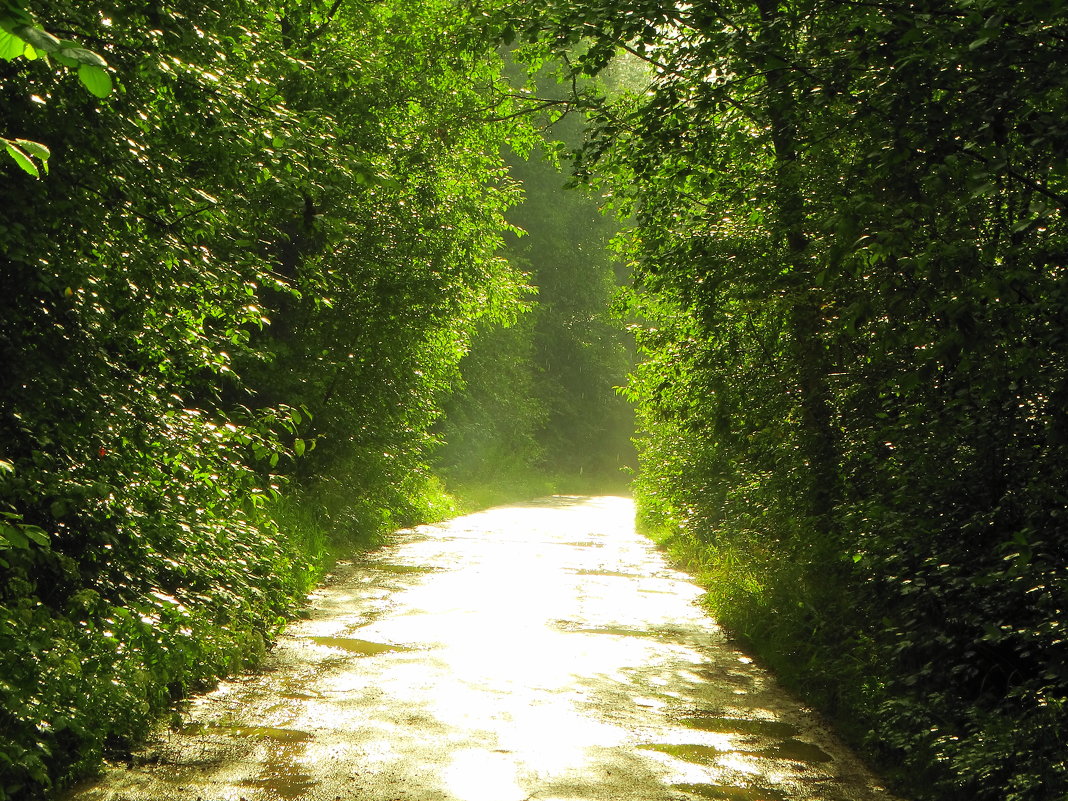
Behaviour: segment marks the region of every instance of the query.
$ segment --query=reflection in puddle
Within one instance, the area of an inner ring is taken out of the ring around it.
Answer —
[[[338,649],[361,655],[369,656],[384,653],[410,651],[414,649],[406,646],[363,640],[354,638],[334,637],[321,637],[315,636],[306,638],[319,645]]]
[[[659,632],[646,630],[642,630],[619,627],[606,626],[604,627],[593,627],[568,629],[576,633],[597,634],[604,634],[616,636],[633,637],[655,637],[659,636]]]
[[[282,743],[301,743],[311,741],[311,735],[307,732],[292,729],[264,726],[249,726],[194,722],[182,726],[179,730],[182,734],[193,735],[206,734],[214,732],[255,739],[267,739]]]
[[[766,788],[748,787],[708,784],[674,784],[671,788],[690,794],[717,801],[785,801],[786,797],[782,792]]]
[[[770,747],[757,750],[741,748],[728,748],[710,745],[694,744],[650,744],[641,746],[642,749],[657,751],[691,763],[706,765],[716,764],[726,754],[731,754],[808,763],[820,763],[832,761],[832,757],[817,746],[794,739],[788,739]]]
[[[793,761],[817,763],[829,762],[834,759],[818,746],[795,739],[788,739],[771,748],[760,751],[758,755],[779,759],[785,759]]]
[[[666,705],[665,701],[657,698],[644,697],[640,696],[635,696],[631,698],[631,702],[637,706],[653,709],[663,709]]]
[[[414,565],[379,563],[371,562],[365,564],[365,567],[378,571],[399,574],[424,574],[433,572],[437,572],[440,568]]]
[[[323,698],[322,694],[297,691],[287,691],[280,691],[278,696],[290,700],[315,700]]]
[[[273,797],[277,797],[289,801],[293,801],[307,797],[310,790],[316,785],[316,781],[309,775],[300,771],[291,765],[282,765],[275,763],[267,763],[267,769],[262,778],[245,782],[246,785],[267,791]]]
[[[760,719],[749,719],[714,716],[699,713],[683,719],[681,722],[687,727],[709,732],[747,734],[776,738],[789,738],[799,733],[799,728],[781,721]]]
[[[681,760],[698,764],[709,765],[715,764],[724,754],[731,752],[727,749],[709,745],[687,744],[647,744],[639,747],[644,750],[651,750],[670,755]]]
[[[259,779],[244,781],[245,785],[267,791],[270,798],[279,798],[285,801],[295,801],[308,798],[309,793],[318,783],[315,778],[304,771],[294,759],[291,747],[284,745],[272,750],[265,759]]]

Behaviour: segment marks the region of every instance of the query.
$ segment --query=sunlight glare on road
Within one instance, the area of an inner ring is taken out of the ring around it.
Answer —
[[[711,798],[807,801],[889,801],[858,762],[729,640],[697,603],[702,591],[634,531],[632,502],[624,498],[556,497],[396,533],[393,543],[350,565],[316,594],[310,616],[279,641],[265,674],[236,679],[193,703],[190,721],[136,771],[119,771],[69,801],[193,801],[198,798],[256,801],[391,801],[402,798],[424,801],[666,801]]]
[[[516,781],[516,765],[502,754],[465,748],[452,754],[450,763],[445,767],[443,775],[446,787],[458,801],[524,801],[528,796]]]

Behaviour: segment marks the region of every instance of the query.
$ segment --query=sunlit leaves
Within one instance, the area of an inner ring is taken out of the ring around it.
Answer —
[[[69,66],[79,65],[104,69],[108,66],[107,62],[95,52],[79,47],[74,42],[61,42],[59,48],[52,53],[53,57]]]
[[[51,155],[49,148],[41,143],[23,139],[10,140],[0,137],[0,141],[6,152],[22,170],[36,178],[40,176],[41,171],[48,173],[48,160]]]
[[[106,73],[107,63],[102,56],[70,40],[62,40],[33,24],[32,19],[25,11],[9,4],[6,10],[0,10],[0,58],[10,61],[22,55],[28,60],[36,60],[41,53],[53,58],[60,64],[77,70],[79,79],[88,90],[98,97],[106,97],[112,90],[111,76]]]
[[[8,522],[0,521],[0,550],[7,548],[26,549],[33,543],[42,547],[48,547],[50,542],[48,535],[38,527],[18,522],[9,518]]]
[[[0,58],[9,61],[24,55],[26,51],[27,43],[19,37],[5,29],[0,28]]]

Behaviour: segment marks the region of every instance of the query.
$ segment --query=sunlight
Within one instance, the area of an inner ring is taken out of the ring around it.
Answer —
[[[443,777],[446,788],[460,801],[521,801],[529,796],[516,782],[516,767],[513,761],[503,754],[475,749],[453,752],[450,764],[444,770]]]

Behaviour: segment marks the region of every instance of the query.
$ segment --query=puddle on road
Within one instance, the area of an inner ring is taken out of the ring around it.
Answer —
[[[818,746],[795,739],[788,739],[774,747],[757,752],[759,756],[809,763],[823,763],[833,761],[833,758]]]
[[[666,633],[659,630],[639,629],[622,626],[581,626],[577,621],[569,620],[557,620],[552,622],[554,627],[567,633],[598,634],[627,637],[661,637]]]
[[[413,565],[367,562],[360,566],[383,572],[398,574],[424,574],[434,572],[438,572],[441,568]]]
[[[722,757],[728,754],[739,752],[708,745],[688,744],[647,744],[638,747],[643,750],[650,750],[669,755],[688,762],[704,765],[713,765]]]
[[[307,798],[309,793],[318,783],[314,777],[303,771],[299,765],[295,763],[285,749],[280,749],[269,756],[263,766],[263,770],[259,778],[242,782],[246,786],[267,791],[272,798],[279,798],[285,801],[295,801]]]
[[[832,757],[817,746],[794,739],[789,739],[770,747],[756,750],[737,748],[726,749],[710,745],[692,744],[649,744],[640,746],[641,749],[660,752],[688,762],[703,765],[712,765],[725,755],[736,754],[771,759],[778,759],[806,763],[822,763],[832,761]]]
[[[342,650],[359,655],[370,656],[385,653],[411,651],[411,647],[386,643],[377,642],[354,638],[314,636],[305,639],[319,645]]]
[[[605,634],[614,636],[633,637],[643,637],[647,638],[660,636],[660,632],[647,630],[632,629],[623,627],[603,626],[605,627],[594,627],[567,629],[569,632],[589,634]]]
[[[785,801],[787,796],[779,791],[765,788],[753,787],[745,787],[709,784],[674,784],[671,788],[690,794],[717,801]]]
[[[289,700],[318,700],[324,697],[321,693],[313,693],[298,691],[282,691],[278,693],[280,697]]]
[[[307,798],[309,792],[317,783],[310,775],[298,772],[290,773],[279,772],[260,779],[243,782],[247,786],[267,791],[271,796],[288,801]]]
[[[746,734],[774,738],[790,738],[799,733],[798,727],[778,720],[732,718],[702,713],[697,713],[686,717],[679,722],[690,728],[717,733],[740,734]]]
[[[301,743],[310,741],[313,737],[310,733],[298,730],[275,727],[261,726],[249,726],[214,723],[193,722],[179,727],[181,734],[192,735],[208,734],[214,732],[253,739],[266,739],[281,743]]]

